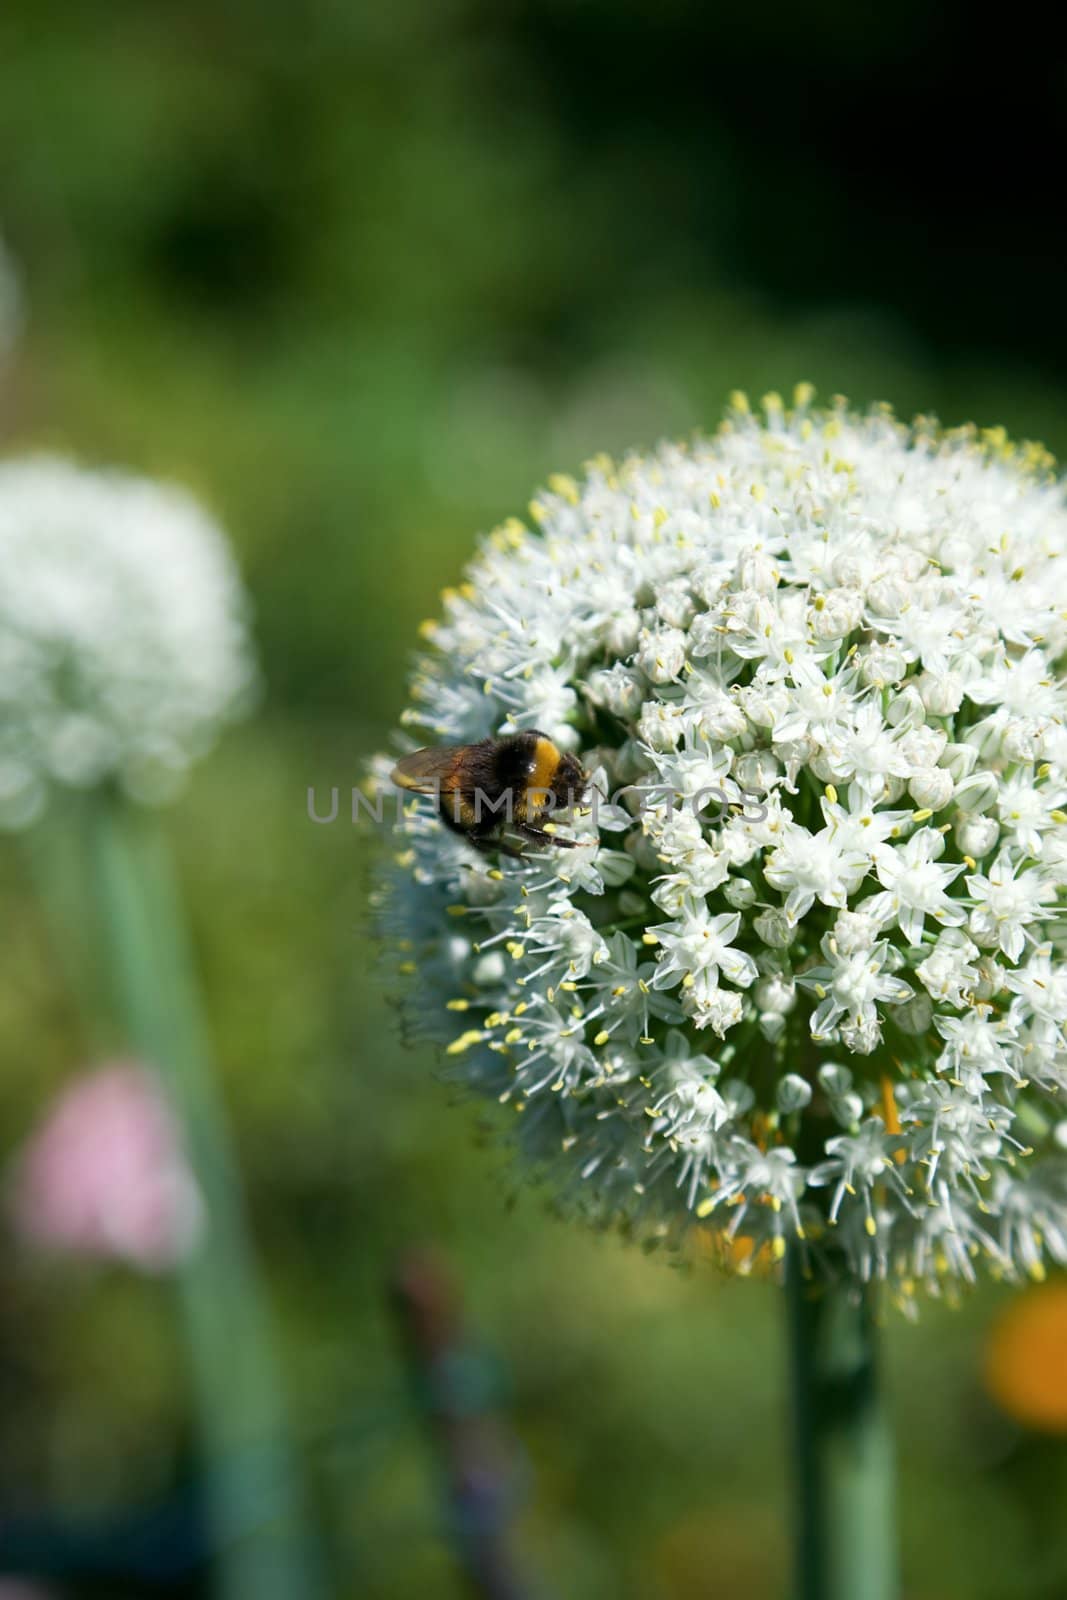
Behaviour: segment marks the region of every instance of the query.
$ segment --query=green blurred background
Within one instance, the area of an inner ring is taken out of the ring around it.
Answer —
[[[384,1286],[405,1247],[436,1243],[461,1283],[470,1323],[510,1373],[501,1400],[532,1470],[519,1534],[524,1561],[566,1600],[756,1600],[785,1593],[788,1550],[785,1395],[778,1297],[769,1287],[679,1270],[556,1222],[475,1139],[471,1113],[451,1110],[427,1057],[399,1045],[381,996],[364,902],[373,844],[363,829],[307,821],[306,787],[351,786],[398,718],[414,629],[459,572],[477,532],[523,506],[548,471],[715,421],[728,389],[818,388],[1007,427],[1067,452],[1067,324],[1055,176],[1063,155],[1063,57],[1058,41],[975,36],[967,10],[901,1],[876,13],[836,0],[741,9],[619,1],[395,0],[384,6],[329,0],[187,0],[183,5],[6,0],[0,13],[0,225],[23,274],[29,321],[0,398],[4,453],[46,448],[184,480],[216,510],[232,534],[253,596],[268,688],[263,709],[204,765],[171,819],[215,1036],[337,1597],[461,1596],[430,1454],[409,1400]],[[19,1507],[97,1518],[183,1482],[191,1430],[169,1288],[116,1269],[39,1268],[5,1246],[0,1269],[0,1520]],[[981,1387],[982,1348],[1005,1294],[983,1289],[957,1313],[932,1305],[916,1329],[894,1319],[888,1329],[908,1597],[918,1600],[1055,1600],[1067,1593],[1067,1465],[1063,1448],[997,1414]],[[0,1139],[10,1152],[87,1049],[16,849],[0,847]]]

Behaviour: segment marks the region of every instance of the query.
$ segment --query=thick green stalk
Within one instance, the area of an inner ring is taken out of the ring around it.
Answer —
[[[796,1559],[795,1600],[896,1600],[898,1593],[892,1446],[880,1385],[870,1290],[845,1279],[835,1283],[812,1283],[804,1277],[798,1252],[788,1262],[787,1287],[791,1373],[794,1414],[794,1463],[796,1506]]]
[[[205,1237],[178,1275],[205,1467],[207,1504],[216,1552],[216,1591],[221,1600],[311,1600],[323,1593],[301,1497],[297,1468],[288,1441],[288,1425],[260,1288],[248,1240],[238,1178],[215,1081],[174,875],[158,828],[112,793],[89,797],[80,821],[89,897],[96,905],[101,962],[125,1039],[160,1074],[182,1126],[187,1152],[205,1204]]]

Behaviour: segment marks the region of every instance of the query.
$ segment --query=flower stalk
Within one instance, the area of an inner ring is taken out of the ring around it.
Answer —
[[[301,1495],[263,1296],[247,1233],[235,1163],[217,1090],[174,878],[163,839],[149,817],[139,815],[113,791],[105,789],[88,796],[79,822],[85,874],[114,1012],[129,1044],[158,1070],[183,1131],[187,1155],[203,1199],[207,1225],[202,1243],[180,1270],[178,1281],[207,1480],[207,1496],[219,1600],[310,1600],[322,1592]]]
[[[805,1276],[799,1251],[793,1250],[786,1262],[790,1373],[793,1405],[796,1558],[794,1600],[895,1600],[899,1593],[894,1508],[893,1450],[881,1386],[871,1288],[843,1279],[816,1282]]]

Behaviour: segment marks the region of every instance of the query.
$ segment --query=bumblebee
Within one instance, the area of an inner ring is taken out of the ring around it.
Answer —
[[[590,780],[576,756],[562,751],[540,730],[529,730],[512,735],[488,738],[469,745],[426,747],[400,758],[390,776],[399,788],[435,796],[441,821],[478,849],[519,857],[523,853],[501,837],[505,829],[539,846],[576,847],[576,841],[548,833],[544,826],[555,811],[582,803]]]

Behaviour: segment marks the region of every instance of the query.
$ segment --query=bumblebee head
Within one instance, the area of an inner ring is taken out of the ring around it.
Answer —
[[[589,776],[577,756],[571,753],[560,752],[558,764],[551,786],[558,803],[562,806],[571,806],[580,804],[585,797],[589,786]]]

